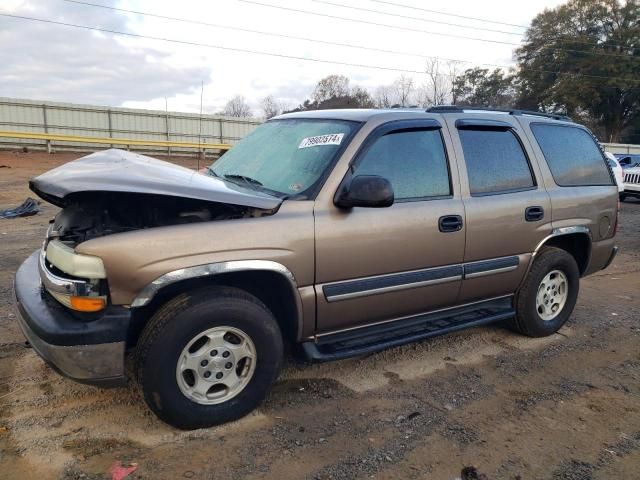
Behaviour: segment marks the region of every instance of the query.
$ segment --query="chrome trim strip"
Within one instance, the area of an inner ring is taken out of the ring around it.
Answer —
[[[39,271],[41,281],[46,290],[61,295],[66,295],[87,296],[91,295],[91,285],[87,282],[79,280],[62,278],[50,272],[46,265],[46,255],[44,250],[41,250],[39,257]]]
[[[535,257],[546,242],[552,238],[559,236],[579,233],[588,235],[590,241],[592,241],[592,237],[590,229],[584,225],[579,225],[577,226],[560,227],[552,229],[551,233],[541,240],[532,253],[531,257],[518,289],[519,290],[524,283],[527,277],[535,259]],[[590,248],[589,255],[589,262],[590,264],[591,250]]]
[[[205,277],[233,272],[250,271],[269,271],[277,273],[284,276],[288,281],[292,290],[296,303],[298,335],[300,337],[303,327],[302,323],[303,321],[302,304],[294,275],[283,265],[274,261],[262,260],[243,260],[241,261],[231,261],[208,264],[181,269],[166,273],[155,280],[143,288],[131,304],[132,308],[141,307],[147,305],[161,288],[174,283],[189,279]]]
[[[355,298],[396,291],[404,290],[445,283],[462,279],[462,275],[456,275],[438,279],[409,283],[404,284],[378,288],[349,293],[332,295],[330,296],[325,295],[326,301],[331,302]]]
[[[509,256],[451,265],[401,272],[352,279],[320,285],[327,302],[333,302],[404,290],[474,278],[513,271],[520,267],[519,255]],[[363,288],[352,292],[340,293],[331,293],[331,287],[352,285],[358,282],[370,280],[392,280],[396,278],[413,274],[425,274],[442,272],[448,270],[460,269],[458,273],[438,278],[414,281],[409,281],[400,284],[381,287]],[[487,268],[467,274],[467,269],[471,267],[475,269],[485,267]],[[501,266],[506,261],[516,262],[514,265]],[[497,264],[496,268],[491,268],[493,264]]]
[[[513,266],[505,267],[478,272],[472,273],[465,273],[465,279],[472,279],[500,273],[504,273],[516,270],[520,265],[515,265]]]
[[[314,337],[308,337],[312,340],[321,337],[370,327],[407,319],[427,314],[433,314],[466,307],[482,303],[514,297],[514,294],[510,294],[481,300],[459,305],[421,312],[421,313],[398,317],[373,323],[369,323],[352,327],[316,334]]]
[[[499,257],[464,263],[464,278],[469,279],[516,270],[520,264],[520,259],[518,255],[509,255],[511,256]]]
[[[590,240],[592,238],[590,229],[587,226],[581,225],[577,226],[561,227],[552,229],[551,233],[543,239],[538,244],[533,252],[532,257],[534,257],[548,240],[554,237],[565,235],[578,233],[582,233],[588,235]]]

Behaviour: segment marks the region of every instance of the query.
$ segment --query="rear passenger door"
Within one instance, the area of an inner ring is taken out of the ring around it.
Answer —
[[[464,276],[460,296],[460,303],[512,294],[519,286],[535,248],[551,231],[551,206],[549,196],[539,179],[540,175],[530,147],[518,124],[514,119],[490,120],[476,116],[469,118],[462,116],[447,119],[454,138],[454,146],[459,159],[461,181],[462,198],[466,214],[466,236],[464,262]]]

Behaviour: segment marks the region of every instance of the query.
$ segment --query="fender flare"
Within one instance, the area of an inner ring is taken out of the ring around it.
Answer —
[[[575,226],[561,227],[552,229],[551,233],[541,240],[536,247],[532,254],[525,273],[518,287],[519,291],[526,279],[538,253],[545,245],[550,240],[562,236],[577,234],[582,234],[588,236],[590,245],[588,257],[589,257],[587,265],[590,263],[592,235],[590,230],[587,226],[581,225]]]
[[[236,272],[265,271],[277,273],[286,279],[291,289],[291,293],[295,301],[297,336],[301,334],[303,326],[303,316],[302,303],[295,278],[291,271],[283,265],[277,262],[266,260],[243,260],[239,261],[230,261],[207,264],[180,269],[166,273],[151,282],[142,289],[131,304],[131,308],[136,308],[146,306],[160,290],[166,286],[190,279],[201,278]]]

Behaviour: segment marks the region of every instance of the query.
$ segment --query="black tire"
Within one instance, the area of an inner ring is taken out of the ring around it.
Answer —
[[[620,201],[623,202],[624,202],[627,196],[626,194],[622,193],[620,193],[619,196]]]
[[[573,256],[564,250],[553,247],[543,247],[537,255],[524,283],[516,298],[516,315],[514,323],[516,330],[525,335],[533,337],[542,337],[550,335],[559,330],[569,318],[575,306],[579,290],[579,284],[580,276],[577,264]],[[562,271],[567,278],[568,290],[566,302],[556,317],[550,320],[543,320],[536,307],[536,297],[538,293],[538,289],[545,276],[555,270]]]
[[[162,421],[181,429],[193,429],[213,426],[240,418],[255,409],[266,396],[279,374],[283,357],[283,340],[277,321],[267,307],[255,297],[239,289],[226,287],[211,287],[191,293],[181,294],[161,307],[150,320],[139,339],[135,360],[135,369],[145,402]],[[182,351],[195,336],[209,329],[221,326],[233,327],[243,331],[254,342],[257,359],[253,375],[244,389],[224,403],[205,405],[188,398],[181,390],[176,379],[176,366]]]

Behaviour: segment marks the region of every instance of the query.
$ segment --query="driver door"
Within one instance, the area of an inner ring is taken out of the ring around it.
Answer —
[[[394,205],[384,208],[362,208],[340,209],[332,203],[315,204],[317,331],[323,333],[413,315],[456,304],[461,283],[465,239],[464,210],[460,196],[456,168],[451,166],[446,151],[453,151],[446,142],[439,123],[433,120],[405,120],[386,123],[375,129],[365,140],[350,167],[352,175],[380,175],[391,182],[395,195]]]

